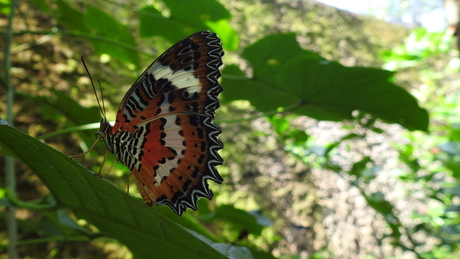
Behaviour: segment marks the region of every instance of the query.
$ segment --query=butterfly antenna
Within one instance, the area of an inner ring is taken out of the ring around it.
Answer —
[[[101,99],[102,107],[101,112],[105,122],[106,120],[107,122],[106,115],[106,111],[105,106],[104,95],[102,89],[101,83],[99,79],[98,80],[99,88],[101,95]]]
[[[106,120],[105,111],[105,107],[104,110],[101,106],[98,95],[97,94],[91,75],[87,66],[84,60],[83,56],[82,55],[81,59],[86,71],[88,76],[89,76],[93,91],[96,97],[97,102],[104,120]],[[103,136],[99,135],[96,140],[89,149],[81,154],[78,155],[68,156],[73,159],[76,158],[83,156],[90,152],[100,140],[102,137]],[[102,88],[101,90],[101,95],[102,93]]]
[[[106,120],[105,109],[103,99],[102,88],[99,80],[98,80],[100,88],[101,95],[101,100],[99,99],[94,82],[87,66],[84,60],[83,56],[82,55],[81,59],[91,83],[93,91],[95,95],[99,108],[104,119],[105,120]],[[101,101],[102,99],[102,104],[101,106]]]

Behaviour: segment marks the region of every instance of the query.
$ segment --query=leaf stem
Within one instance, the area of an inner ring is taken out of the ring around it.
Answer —
[[[82,235],[78,236],[58,236],[42,238],[36,238],[28,240],[26,240],[18,242],[18,246],[23,246],[28,245],[45,243],[54,242],[62,242],[67,241],[65,242],[74,241],[90,241],[91,237],[90,237]]]
[[[25,202],[20,200],[12,189],[11,187],[6,187],[6,196],[8,199],[8,201],[16,207],[26,208],[29,209],[39,211],[47,211],[55,210],[61,206],[56,203],[48,204],[39,204],[32,202]]]
[[[52,35],[57,34],[79,37],[107,43],[135,52],[148,55],[150,56],[154,56],[154,54],[141,50],[140,50],[135,46],[118,41],[114,40],[101,36],[87,33],[83,32],[75,31],[60,30],[56,28],[52,28],[54,29],[50,31],[49,30],[45,31],[28,31],[30,30],[17,31],[13,33],[14,35],[33,34],[39,34],[44,35],[42,34],[48,35],[46,34]]]

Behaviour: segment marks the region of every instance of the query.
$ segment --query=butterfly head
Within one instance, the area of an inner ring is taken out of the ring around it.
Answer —
[[[110,135],[110,133],[112,129],[112,125],[104,118],[102,118],[100,124],[100,129],[96,132],[96,136],[102,138],[106,144],[107,147],[109,151],[113,153],[112,149],[114,149],[107,143],[111,143],[108,139]]]

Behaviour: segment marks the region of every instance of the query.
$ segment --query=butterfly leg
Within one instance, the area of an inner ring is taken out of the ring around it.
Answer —
[[[100,140],[102,137],[103,136],[98,136],[98,138],[96,140],[88,150],[82,153],[77,155],[70,156],[68,157],[72,159],[77,158],[83,156],[92,151],[95,146]]]

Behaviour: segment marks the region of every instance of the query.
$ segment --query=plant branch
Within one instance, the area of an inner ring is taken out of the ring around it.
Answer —
[[[18,4],[16,0],[12,0],[10,8],[10,13],[8,18],[8,22],[5,34],[4,62],[4,80],[6,87],[6,119],[7,123],[13,126],[13,114],[14,92],[10,71],[11,69],[11,51],[10,53],[12,39],[13,37],[12,26],[16,8]],[[18,258],[18,253],[16,248],[17,242],[17,222],[15,216],[15,206],[8,206],[6,215],[7,235],[9,241],[8,244],[8,254],[10,259],[14,259]],[[14,158],[7,156],[5,158],[5,183],[6,187],[11,189],[12,192],[15,192],[16,181],[15,162]]]
[[[52,31],[46,30],[48,31],[29,31],[27,30],[14,32],[13,34],[16,35],[32,34],[45,35],[51,35],[58,34],[79,37],[89,39],[102,42],[107,43],[135,52],[148,55],[151,56],[155,56],[153,55],[155,54],[140,50],[135,46],[128,44],[127,44],[114,40],[101,36],[82,32],[76,31],[72,31],[60,30],[56,28],[55,27]]]

